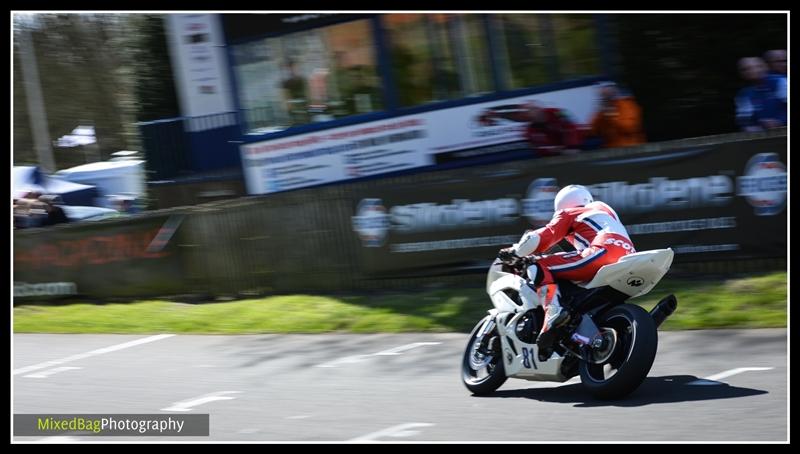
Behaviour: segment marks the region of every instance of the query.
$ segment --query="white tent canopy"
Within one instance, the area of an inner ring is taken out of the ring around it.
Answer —
[[[88,126],[80,125],[73,130],[71,134],[63,136],[57,140],[56,145],[59,147],[73,147],[92,144],[96,142],[94,126]]]

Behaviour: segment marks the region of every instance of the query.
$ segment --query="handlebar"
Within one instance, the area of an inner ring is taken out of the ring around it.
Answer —
[[[523,257],[516,257],[512,260],[504,261],[503,262],[506,266],[510,268],[518,274],[524,274],[527,267],[528,267],[537,261],[539,257],[535,256],[527,256]]]

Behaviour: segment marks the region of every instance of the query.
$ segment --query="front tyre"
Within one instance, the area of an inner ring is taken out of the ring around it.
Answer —
[[[481,330],[485,322],[492,316],[488,316],[477,324],[471,333],[462,360],[462,380],[465,386],[475,395],[484,395],[494,392],[507,380],[503,364],[499,337],[496,327],[481,337]]]
[[[618,399],[628,395],[638,388],[645,379],[654,361],[657,349],[657,329],[651,315],[641,307],[630,304],[622,304],[605,313],[597,324],[604,336],[609,342],[606,351],[600,350],[592,352],[593,362],[581,361],[579,369],[582,384],[595,398],[605,400]]]

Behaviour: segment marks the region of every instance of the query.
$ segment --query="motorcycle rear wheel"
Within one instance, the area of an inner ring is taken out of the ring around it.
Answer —
[[[579,372],[583,386],[597,399],[606,400],[618,399],[627,396],[638,388],[646,378],[653,364],[657,350],[657,329],[653,320],[649,313],[639,306],[630,304],[622,304],[608,311],[597,323],[600,329],[610,334],[609,338],[615,339],[612,352],[601,356],[599,363],[580,361]]]

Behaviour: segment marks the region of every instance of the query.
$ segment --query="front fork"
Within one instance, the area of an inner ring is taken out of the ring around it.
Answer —
[[[477,337],[479,341],[475,350],[485,355],[492,354],[488,349],[488,340],[487,335],[495,328],[496,324],[495,320],[499,311],[493,309],[488,311],[490,315],[486,317],[481,327],[478,332]]]

